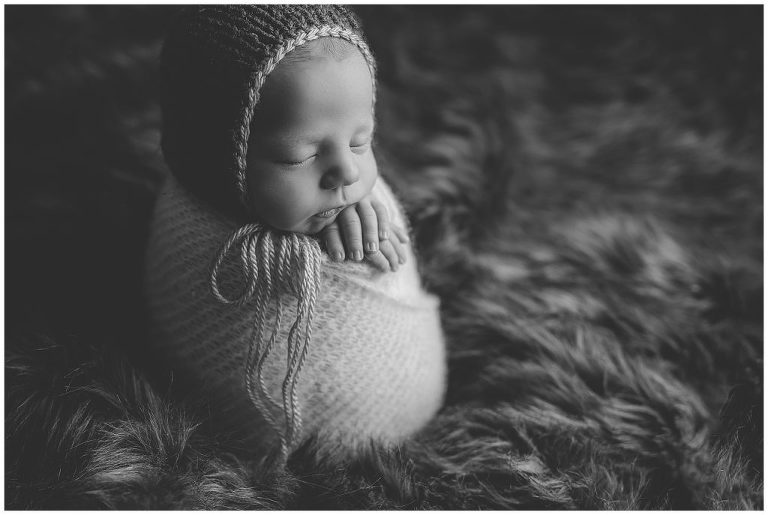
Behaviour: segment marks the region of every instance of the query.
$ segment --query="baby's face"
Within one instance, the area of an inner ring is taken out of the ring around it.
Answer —
[[[282,62],[266,80],[254,119],[249,145],[247,178],[252,211],[261,222],[281,230],[311,234],[317,233],[335,220],[342,208],[358,202],[371,191],[378,173],[371,145],[374,130],[372,78],[363,56],[356,50],[341,61],[331,56],[313,55],[308,60]]]

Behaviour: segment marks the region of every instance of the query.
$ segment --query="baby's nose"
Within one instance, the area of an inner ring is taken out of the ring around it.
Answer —
[[[356,164],[348,157],[342,155],[330,162],[330,166],[323,178],[324,182],[323,187],[327,189],[334,189],[340,186],[348,186],[358,181],[360,177]]]

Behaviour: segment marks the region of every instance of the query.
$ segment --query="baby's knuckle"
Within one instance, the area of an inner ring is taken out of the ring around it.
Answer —
[[[359,227],[360,223],[359,219],[346,219],[341,222],[342,227],[345,229],[355,229]]]
[[[365,223],[375,223],[377,220],[375,213],[370,212],[372,213],[365,213],[361,215],[361,220]]]
[[[347,239],[347,243],[348,247],[349,247],[356,250],[361,250],[362,248],[362,239],[359,235],[355,235],[348,238]]]

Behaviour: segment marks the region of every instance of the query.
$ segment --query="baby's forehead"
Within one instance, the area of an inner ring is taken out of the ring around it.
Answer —
[[[308,118],[323,116],[328,113],[334,114],[339,111],[355,114],[359,117],[370,118],[374,108],[375,98],[373,78],[363,56],[353,45],[342,47],[337,43],[328,43],[328,37],[325,41],[317,40],[307,44],[314,43],[313,47],[307,48],[291,60],[284,58],[266,80],[261,92],[261,98],[255,109],[253,124],[258,125],[281,123],[289,121],[301,121]],[[328,58],[329,44],[336,49],[345,48],[347,57],[339,59],[340,53]]]
[[[359,51],[355,45],[343,39],[331,37],[321,37],[303,44],[287,54],[283,59],[285,63],[306,61],[320,57],[325,57],[332,58],[338,61],[345,60]]]

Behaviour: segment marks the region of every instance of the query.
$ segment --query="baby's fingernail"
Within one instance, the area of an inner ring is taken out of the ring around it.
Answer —
[[[342,252],[336,252],[333,257],[335,261],[343,261],[344,259],[344,253]]]
[[[359,250],[358,250],[354,252],[354,259],[357,261],[359,261],[363,259],[363,252]]]
[[[375,252],[378,250],[378,246],[376,242],[368,242],[367,244],[367,248],[368,252]]]
[[[388,231],[384,230],[383,230],[381,231],[380,232],[380,239],[383,240],[387,240],[389,237],[389,235]]]

